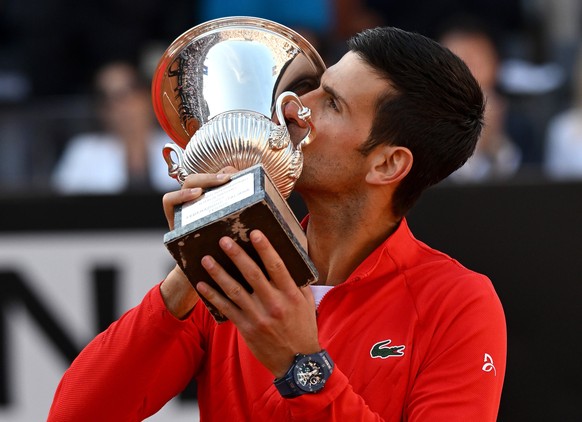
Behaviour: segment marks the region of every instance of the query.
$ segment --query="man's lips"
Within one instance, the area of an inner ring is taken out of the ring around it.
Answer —
[[[287,127],[289,132],[291,141],[296,148],[301,142],[305,140],[306,136],[309,134],[309,129],[301,127],[294,123],[289,123]],[[311,133],[315,133],[312,129]]]

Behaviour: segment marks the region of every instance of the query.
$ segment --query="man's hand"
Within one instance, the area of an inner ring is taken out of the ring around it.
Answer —
[[[203,194],[205,189],[223,184],[230,180],[230,174],[234,173],[238,170],[232,167],[223,168],[218,174],[192,174],[187,177],[181,189],[182,190],[166,193],[163,198],[163,208],[170,229],[174,229],[174,210],[175,206],[197,199]],[[179,266],[177,264],[163,282],[160,289],[164,302],[168,310],[176,317],[182,319],[191,311],[198,299],[198,295]]]
[[[226,167],[216,174],[191,174],[187,176],[180,190],[166,193],[163,197],[163,209],[171,231],[174,227],[174,208],[178,205],[197,199],[203,194],[205,189],[221,185],[230,180],[230,175],[238,171],[233,167]]]
[[[259,361],[277,377],[283,376],[291,364],[296,353],[310,354],[321,350],[318,338],[315,304],[310,288],[298,288],[291,277],[282,260],[262,232],[255,230],[250,233],[251,242],[258,253],[267,271],[270,281],[263,273],[258,265],[230,237],[223,237],[220,241],[220,245],[225,254],[230,258],[253,289],[251,295],[219,265],[211,256],[205,256],[202,260],[202,265],[223,290],[228,297],[222,295],[202,281],[196,285],[197,289],[207,299],[236,326],[247,344]]]

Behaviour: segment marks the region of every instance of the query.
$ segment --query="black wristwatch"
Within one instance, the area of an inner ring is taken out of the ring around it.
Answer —
[[[280,393],[285,398],[293,398],[308,393],[316,393],[322,389],[333,371],[334,364],[325,349],[317,353],[307,355],[301,354],[296,355],[293,363],[283,377],[274,380],[274,384]]]

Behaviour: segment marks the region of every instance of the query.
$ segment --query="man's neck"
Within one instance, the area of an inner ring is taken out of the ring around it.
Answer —
[[[335,285],[343,283],[366,257],[371,253],[387,238],[394,232],[400,220],[392,217],[390,213],[377,207],[360,207],[358,211],[351,210],[347,207],[325,207],[310,209],[310,217],[307,229],[307,236],[309,248],[309,254],[319,273],[319,284]]]

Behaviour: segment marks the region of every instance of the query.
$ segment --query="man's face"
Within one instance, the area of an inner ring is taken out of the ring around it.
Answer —
[[[139,87],[133,69],[124,64],[112,64],[101,71],[96,82],[97,93],[99,102],[99,111],[106,127],[111,131],[120,134],[131,133],[144,127],[148,128],[152,120],[151,98],[148,90]]]
[[[367,160],[357,149],[369,136],[375,111],[375,104],[379,95],[389,88],[387,81],[383,80],[354,53],[349,52],[336,64],[326,70],[322,77],[320,87],[300,97],[303,104],[311,109],[312,122],[316,132],[316,139],[303,148],[304,164],[302,174],[296,185],[297,191],[303,194],[313,192],[339,194],[353,192],[363,181],[368,169]],[[304,129],[290,122],[289,129],[292,139],[301,139],[304,135]]]

